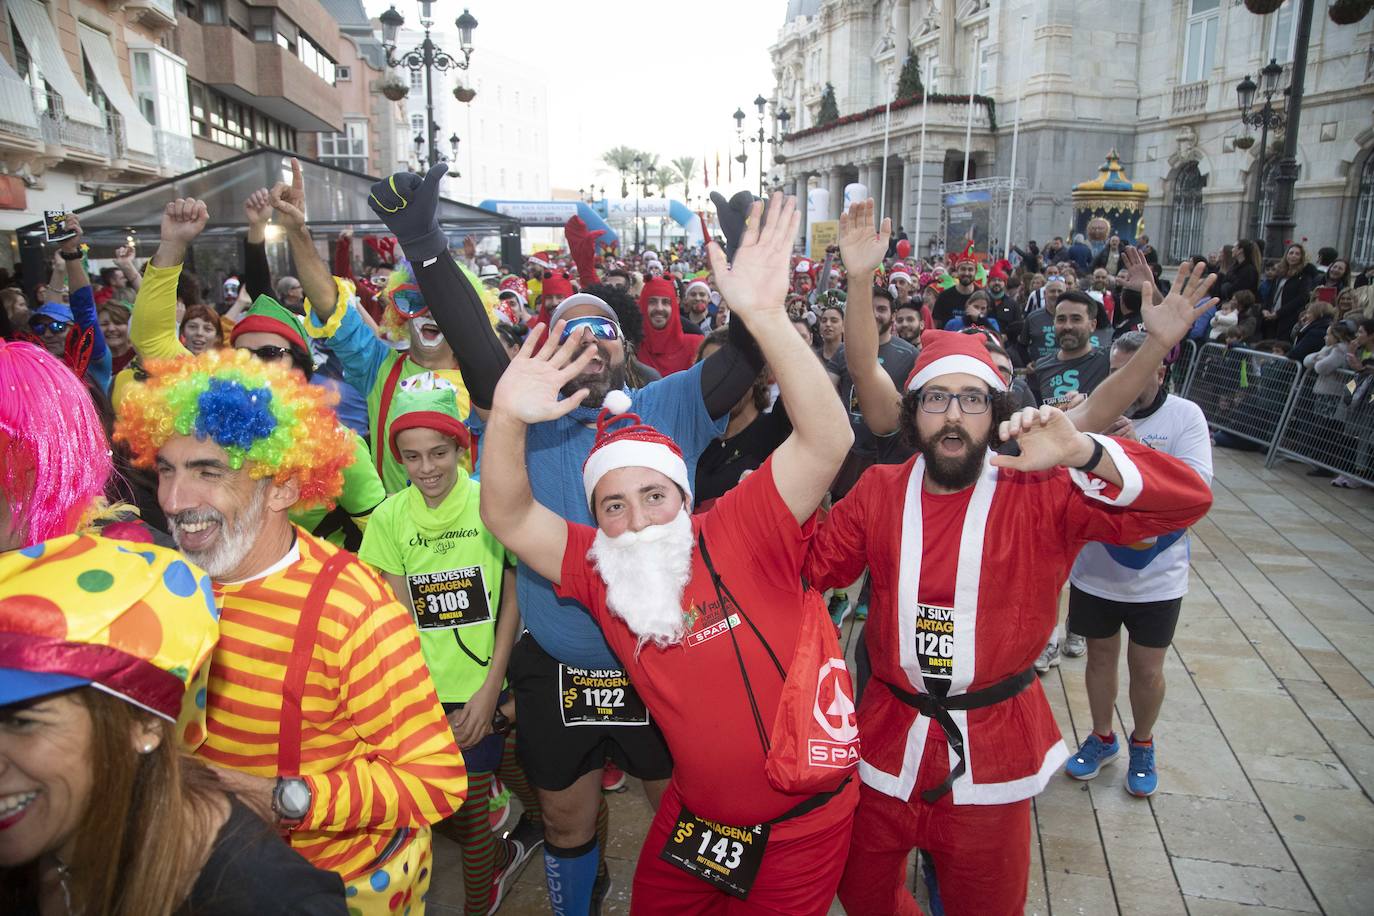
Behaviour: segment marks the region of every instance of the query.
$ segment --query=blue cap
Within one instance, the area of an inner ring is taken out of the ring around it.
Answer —
[[[92,682],[88,679],[58,673],[34,672],[20,669],[0,667],[0,707],[88,685]]]
[[[59,302],[47,302],[32,312],[30,316],[43,316],[52,319],[69,323],[74,323],[74,315],[69,305]]]

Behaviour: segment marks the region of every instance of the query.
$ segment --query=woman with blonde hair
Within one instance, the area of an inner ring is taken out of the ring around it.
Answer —
[[[1266,325],[1264,334],[1267,338],[1283,340],[1291,339],[1294,328],[1320,278],[1319,272],[1309,259],[1304,245],[1295,242],[1289,245],[1276,265],[1275,275],[1263,298],[1263,313]]]

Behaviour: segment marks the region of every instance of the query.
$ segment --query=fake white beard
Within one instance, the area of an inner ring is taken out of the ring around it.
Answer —
[[[607,604],[612,614],[621,619],[638,638],[636,653],[650,640],[661,649],[679,643],[684,635],[682,595],[691,575],[694,537],[690,518],[685,508],[671,522],[611,537],[598,530],[588,556],[595,564],[607,588]]]

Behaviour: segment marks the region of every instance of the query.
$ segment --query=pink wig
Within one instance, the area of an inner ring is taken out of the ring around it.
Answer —
[[[9,505],[12,529],[25,547],[77,531],[85,515],[97,506],[112,472],[111,452],[96,408],[80,380],[60,361],[42,348],[28,343],[0,341],[0,493]]]

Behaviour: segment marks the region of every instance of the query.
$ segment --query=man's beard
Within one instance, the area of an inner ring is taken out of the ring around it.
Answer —
[[[626,381],[626,372],[624,363],[617,366],[612,365],[608,349],[604,344],[596,340],[595,344],[603,369],[582,373],[562,387],[562,394],[566,397],[583,388],[589,392],[582,404],[589,407],[600,407],[608,391],[624,389]]]
[[[1073,352],[1082,348],[1084,341],[1084,337],[1076,332],[1070,331],[1060,332],[1058,336],[1060,348],[1066,352]]]
[[[170,532],[184,555],[208,574],[212,580],[222,581],[238,568],[253,546],[260,531],[267,500],[267,486],[259,485],[248,505],[231,526],[222,515],[214,509],[187,510],[168,518]],[[181,527],[203,522],[218,523],[219,535],[209,548],[196,552],[181,546]]]
[[[682,603],[684,589],[691,576],[694,539],[690,517],[684,507],[671,522],[611,537],[598,529],[589,555],[607,587],[607,605],[612,614],[622,620],[637,637],[636,655],[648,641],[664,649],[681,642],[685,628]]]
[[[920,334],[918,327],[913,325],[903,325],[896,328],[896,333],[900,338],[914,344],[918,341]]]
[[[938,432],[929,438],[924,437],[917,431],[917,449],[925,458],[927,472],[935,483],[942,488],[950,490],[962,490],[976,483],[982,470],[988,448],[991,432],[980,441],[972,439],[966,429],[947,421]],[[939,453],[939,444],[942,439],[951,434],[959,436],[964,442],[965,452],[962,457],[943,456]]]
[[[888,334],[892,327],[892,319],[890,318],[887,320],[878,322],[877,327],[878,334],[880,338]]]

